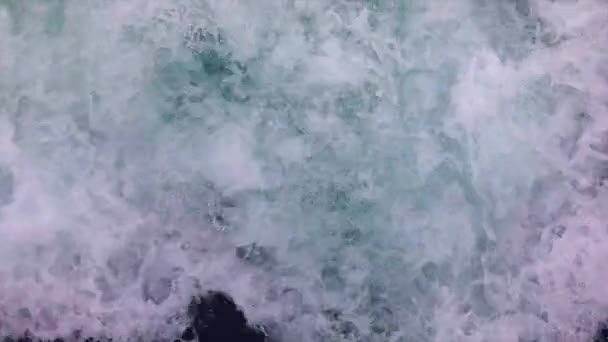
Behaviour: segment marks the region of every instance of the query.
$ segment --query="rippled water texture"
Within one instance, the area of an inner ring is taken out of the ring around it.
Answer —
[[[174,336],[191,295],[206,289],[223,289],[236,298],[252,321],[274,327],[285,341],[438,341],[540,341],[555,342],[588,341],[599,321],[608,318],[608,110],[608,2],[601,0],[59,0],[0,0],[0,335],[29,329],[42,336],[56,336],[77,329],[116,336]]]

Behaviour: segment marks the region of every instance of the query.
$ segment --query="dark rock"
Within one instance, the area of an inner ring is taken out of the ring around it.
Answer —
[[[195,335],[194,330],[192,327],[189,327],[185,329],[182,334],[181,339],[187,341],[191,341],[195,339]]]
[[[268,331],[278,333],[278,326],[271,329],[261,326],[254,326],[249,324],[243,312],[227,294],[213,291],[201,296],[193,298],[187,309],[190,323],[182,333],[179,339],[170,339],[162,341],[187,341],[210,342],[279,342],[279,339],[270,338]],[[112,342],[111,338],[82,337],[80,331],[76,331],[67,339],[60,337],[53,339],[39,339],[27,331],[21,336],[0,338],[1,342],[57,342],[70,341],[99,342],[103,341]],[[155,338],[142,336],[138,341],[161,341]],[[116,338],[115,341],[126,341],[127,339]],[[353,329],[346,327],[342,330],[348,331]]]
[[[195,298],[190,302],[188,313],[192,320],[193,327],[199,342],[241,341],[242,342],[266,342],[267,338],[266,334],[258,328],[251,327],[248,323],[243,313],[229,296],[221,292],[210,292],[205,296]]]
[[[605,322],[598,325],[597,331],[593,339],[593,342],[608,342],[608,323]]]

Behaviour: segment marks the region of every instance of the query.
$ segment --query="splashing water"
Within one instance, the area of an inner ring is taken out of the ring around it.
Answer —
[[[608,193],[605,186],[608,178],[608,4],[602,0],[259,0],[103,0],[0,0],[0,336],[28,329],[41,336],[57,336],[77,329],[116,336],[175,336],[182,308],[199,289],[221,288],[235,297],[252,320],[275,326],[285,341],[589,341],[598,322],[608,317]]]

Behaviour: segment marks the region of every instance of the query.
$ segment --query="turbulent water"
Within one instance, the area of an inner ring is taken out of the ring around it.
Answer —
[[[60,336],[76,329],[120,338],[177,336],[184,306],[193,294],[206,289],[223,289],[232,295],[252,321],[271,327],[284,341],[547,342],[589,341],[598,322],[608,318],[608,33],[608,2],[599,0],[0,0],[0,336],[30,330],[41,336]]]

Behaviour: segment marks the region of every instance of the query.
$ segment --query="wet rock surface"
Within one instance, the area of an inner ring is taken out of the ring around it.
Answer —
[[[266,334],[262,331],[249,325],[247,320],[244,314],[227,294],[220,292],[210,292],[205,296],[196,298],[191,302],[188,312],[192,321],[190,329],[194,332],[199,341],[240,341],[263,342],[267,341]],[[185,335],[191,335],[187,330]]]
[[[171,339],[161,339],[143,336],[137,338],[137,341],[187,341],[210,342],[267,342],[272,341],[263,328],[251,325],[241,310],[229,295],[216,291],[211,291],[206,294],[192,299],[187,309],[190,324],[184,329],[179,337]],[[82,337],[79,331],[68,337],[60,337],[53,339],[43,339],[35,337],[27,331],[21,336],[15,337],[2,337],[0,341],[5,342],[75,342],[79,341],[88,342],[130,341],[130,339],[117,336],[100,338],[96,337]]]
[[[593,342],[607,342],[608,340],[608,322],[603,322],[598,326],[597,331],[594,337]]]

